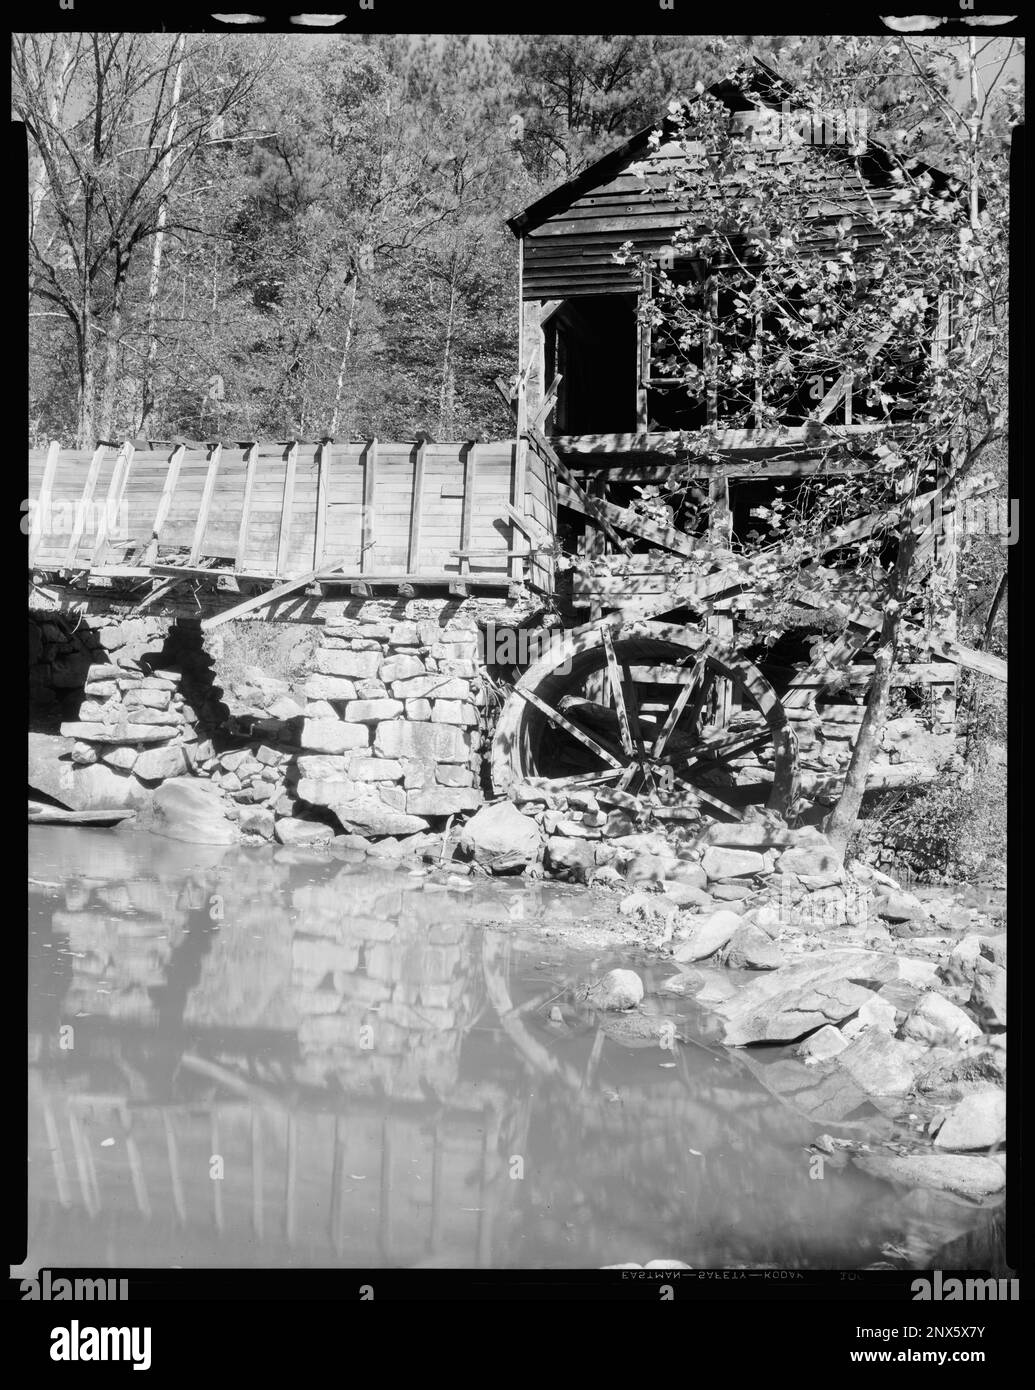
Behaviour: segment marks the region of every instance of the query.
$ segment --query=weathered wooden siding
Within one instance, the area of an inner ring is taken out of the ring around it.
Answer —
[[[559,299],[585,295],[637,292],[641,282],[637,266],[615,264],[614,255],[625,242],[632,242],[638,252],[659,250],[671,244],[673,233],[693,214],[693,199],[675,197],[671,182],[685,158],[679,145],[669,143],[652,155],[630,155],[625,169],[575,200],[524,235],[523,298],[528,299]],[[808,214],[815,224],[817,252],[827,244],[826,224],[848,213],[855,219],[854,233],[864,245],[875,239],[868,225],[871,199],[878,208],[894,191],[876,181],[857,181],[857,188],[845,190],[846,175],[835,151],[810,147],[802,151],[782,151],[781,160],[807,158],[812,164],[808,190],[816,199]],[[750,188],[730,184],[729,193],[750,194]]]

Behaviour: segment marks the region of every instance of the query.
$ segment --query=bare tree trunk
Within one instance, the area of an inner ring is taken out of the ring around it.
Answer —
[[[452,439],[455,433],[455,393],[451,354],[454,330],[456,294],[456,272],[455,259],[450,272],[449,299],[443,355],[442,382],[440,389],[438,428],[438,439]]]
[[[143,380],[140,425],[141,430],[154,409],[154,382],[158,348],[157,322],[161,272],[171,173],[172,146],[179,117],[185,38],[185,34],[181,34],[177,46],[177,57],[170,112],[165,141],[165,149],[160,168],[160,197],[157,215],[157,227],[153,244],[148,294],[147,320],[148,348]]]
[[[340,408],[349,351],[351,346],[358,285],[358,275],[352,280],[349,308],[345,328],[345,337],[337,377],[333,408],[328,433],[332,438],[337,436]]]
[[[879,647],[875,655],[874,673],[869,690],[867,704],[846,774],[844,786],[839,800],[824,822],[824,831],[842,861],[856,825],[865,789],[870,764],[886,719],[895,666],[903,600],[906,594],[916,541],[913,522],[907,512],[906,528],[901,538],[889,595],[891,601],[885,610]]]
[[[119,353],[122,313],[122,303],[125,284],[121,272],[117,270],[113,293],[112,306],[107,325],[103,383],[101,393],[100,417],[98,425],[99,438],[113,439],[115,404],[119,366]]]
[[[93,447],[96,438],[94,426],[94,411],[95,375],[93,358],[94,332],[90,286],[88,269],[84,263],[82,274],[78,343],[77,447],[84,450]]]

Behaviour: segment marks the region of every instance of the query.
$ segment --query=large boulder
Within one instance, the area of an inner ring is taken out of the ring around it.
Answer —
[[[28,785],[31,799],[33,791],[73,811],[107,810],[139,807],[147,802],[148,793],[133,776],[99,762],[84,765],[72,761],[73,739],[53,735],[33,733],[29,735]]]
[[[1003,1088],[990,1087],[967,1096],[957,1103],[939,1128],[934,1140],[936,1147],[953,1151],[985,1149],[1006,1141],[1006,1097]]]
[[[903,1096],[913,1088],[917,1061],[924,1055],[924,1048],[915,1043],[898,1040],[879,1027],[867,1027],[837,1057],[837,1063],[868,1096]]]
[[[719,881],[763,872],[767,866],[761,854],[754,850],[732,849],[709,846],[702,855],[701,866],[710,881]]]
[[[158,835],[191,843],[219,845],[233,843],[239,838],[237,826],[227,818],[225,803],[218,789],[209,781],[186,777],[169,779],[153,792],[147,804],[138,815],[136,825]]]
[[[521,813],[511,801],[506,800],[493,804],[484,806],[466,823],[459,843],[475,862],[489,868],[495,875],[519,872],[537,859],[542,841],[538,827],[533,819]]]
[[[428,828],[428,822],[423,817],[390,807],[384,802],[372,796],[361,796],[354,799],[331,804],[329,808],[345,831],[350,831],[363,835],[408,835]]]
[[[904,1022],[901,1029],[903,1036],[929,1044],[950,1041],[963,1046],[980,1035],[981,1030],[962,1009],[936,992],[930,991],[922,995],[917,1005]]]
[[[764,1041],[794,1041],[827,1023],[838,1023],[856,1013],[860,1006],[875,995],[870,985],[882,984],[898,974],[895,958],[863,950],[845,949],[826,952],[788,965],[778,971],[760,975],[717,1009],[725,1024],[725,1043],[738,1046]]]
[[[585,883],[595,868],[595,850],[592,842],[561,836],[553,836],[547,841],[544,853],[544,866],[552,876],[569,881]]]

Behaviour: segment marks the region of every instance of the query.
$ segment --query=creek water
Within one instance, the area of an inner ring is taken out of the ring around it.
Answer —
[[[787,1078],[791,1048],[724,1050],[717,1023],[692,1001],[665,990],[673,964],[580,943],[579,923],[609,907],[585,889],[502,879],[445,884],[407,867],[310,851],[211,847],[103,830],[30,828],[29,1267],[409,1267],[582,1268],[671,1258],[701,1269],[927,1268],[952,1251],[954,1267],[988,1267],[1000,1216],[930,1192],[899,1190],[848,1166],[817,1165],[807,1146],[823,1133],[869,1139],[889,1132],[892,1120],[870,1107],[843,1116]],[[572,999],[570,985],[620,964],[640,970],[648,993],[635,1018],[599,1014]]]

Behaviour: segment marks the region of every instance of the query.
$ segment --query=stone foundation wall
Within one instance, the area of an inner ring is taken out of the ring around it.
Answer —
[[[484,800],[481,785],[485,698],[478,659],[478,637],[474,606],[430,600],[412,600],[399,618],[397,603],[329,606],[312,672],[304,687],[306,702],[293,795],[299,806],[327,812],[344,830],[364,835],[406,835],[426,830],[435,819],[476,809]]]
[[[126,619],[93,615],[79,617],[74,623],[61,615],[30,616],[30,703],[33,733],[30,737],[30,786],[76,811],[141,805],[162,781],[192,772],[198,763],[200,735],[205,727],[217,727],[226,713],[210,683],[210,663],[200,643],[200,631],[175,627],[168,619],[145,617]]]

